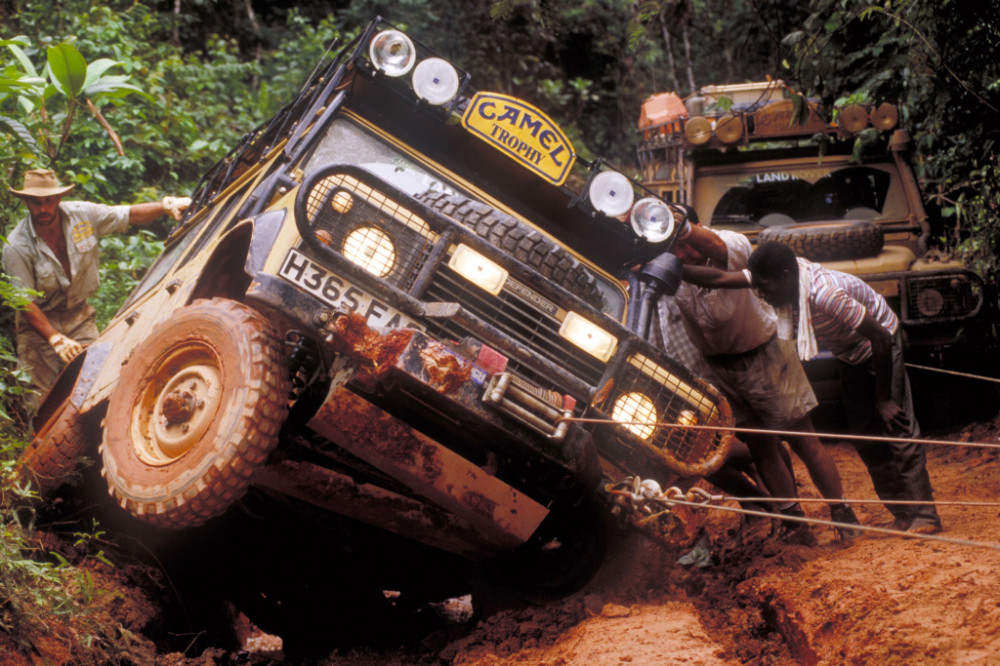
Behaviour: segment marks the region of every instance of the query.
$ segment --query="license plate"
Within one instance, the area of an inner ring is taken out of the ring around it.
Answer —
[[[417,322],[320,265],[293,248],[286,257],[279,272],[280,277],[292,283],[316,297],[333,308],[343,311],[362,313],[370,327],[377,328],[409,328],[423,331],[424,327]]]

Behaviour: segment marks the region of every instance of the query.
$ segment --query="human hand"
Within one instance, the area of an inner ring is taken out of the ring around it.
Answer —
[[[910,419],[895,401],[889,399],[878,401],[876,406],[878,414],[881,419],[890,433],[906,434],[911,432],[912,426]]]
[[[49,337],[48,342],[63,362],[68,364],[83,351],[83,345],[76,341],[60,333],[56,333]]]
[[[161,202],[164,212],[168,213],[176,220],[180,220],[184,211],[189,207],[192,202],[191,198],[187,197],[178,197],[164,196]]]

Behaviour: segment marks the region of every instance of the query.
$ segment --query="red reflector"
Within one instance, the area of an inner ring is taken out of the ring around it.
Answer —
[[[508,358],[484,344],[481,348],[477,359],[475,365],[491,375],[497,374],[503,372],[506,368],[508,362]]]
[[[563,396],[563,410],[571,412],[575,410],[577,402],[575,398],[567,394]]]

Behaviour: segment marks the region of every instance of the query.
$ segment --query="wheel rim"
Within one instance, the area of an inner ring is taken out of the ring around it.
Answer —
[[[193,449],[211,427],[222,400],[220,363],[211,349],[199,343],[190,343],[171,353],[158,364],[133,407],[132,445],[136,456],[146,464],[157,466],[170,464]]]

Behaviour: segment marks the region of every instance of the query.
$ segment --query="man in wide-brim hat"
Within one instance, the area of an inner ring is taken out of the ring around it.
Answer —
[[[99,287],[98,260],[98,238],[109,233],[123,232],[132,224],[145,224],[168,212],[178,220],[191,201],[186,198],[165,197],[159,202],[114,206],[78,201],[62,201],[63,197],[73,189],[74,185],[62,186],[52,170],[36,169],[25,172],[23,188],[8,190],[24,202],[29,213],[10,233],[2,253],[3,270],[17,285],[40,292],[25,310],[16,312],[16,342],[19,361],[31,374],[33,392],[24,399],[28,412],[33,414],[63,367],[79,355],[98,335],[94,308],[86,301]]]

